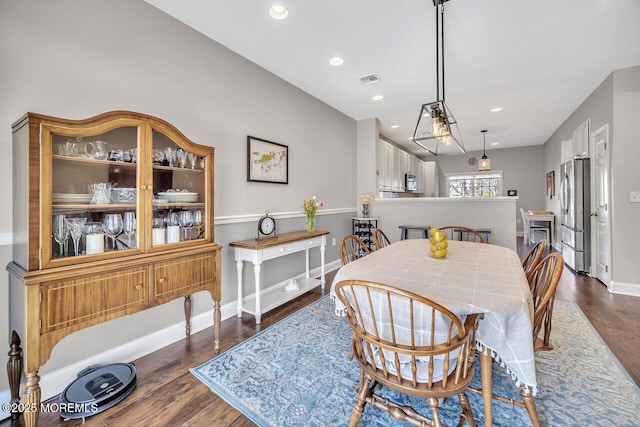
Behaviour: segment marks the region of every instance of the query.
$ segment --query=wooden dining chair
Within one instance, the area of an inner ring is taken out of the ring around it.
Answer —
[[[340,256],[341,264],[345,265],[370,253],[370,251],[361,239],[356,236],[352,234],[344,236],[341,241],[340,248]]]
[[[551,253],[544,258],[532,271],[529,276],[529,282],[533,298],[534,309],[533,328],[534,351],[543,350],[552,350],[553,346],[550,342],[552,315],[556,289],[562,273],[564,265],[563,257],[558,253]],[[541,331],[544,325],[544,332],[542,340],[538,336]]]
[[[448,240],[461,240],[481,243],[485,243],[485,239],[483,238],[482,234],[475,229],[463,226],[451,225],[440,227],[435,227],[439,230],[446,233]]]
[[[527,255],[522,262],[523,268],[528,280],[530,274],[540,262],[546,248],[547,240],[543,239],[536,243],[536,244]]]
[[[481,314],[471,314],[462,319],[441,305],[422,296],[387,285],[357,280],[344,280],[336,285],[335,292],[347,311],[347,318],[353,332],[351,350],[360,366],[360,381],[356,391],[356,399],[348,425],[356,427],[367,403],[389,412],[395,418],[416,425],[442,426],[438,411],[439,398],[457,395],[462,409],[458,426],[466,420],[470,426],[475,426],[470,404],[465,392],[473,376],[474,368],[475,333]],[[381,386],[387,387],[396,391],[426,399],[431,409],[431,419],[412,408],[392,401],[376,392]]]
[[[372,231],[374,243],[376,250],[381,249],[381,248],[389,245],[390,241],[386,235],[382,230],[378,228],[374,228]]]

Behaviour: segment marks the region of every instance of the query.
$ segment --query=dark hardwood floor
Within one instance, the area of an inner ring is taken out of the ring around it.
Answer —
[[[135,361],[137,372],[137,386],[133,393],[114,408],[86,420],[85,426],[202,426],[235,427],[250,426],[254,424],[225,402],[192,375],[189,370],[213,357],[213,329],[209,328],[194,335],[189,340],[182,340]],[[636,383],[640,386],[640,359],[637,354],[640,343],[640,298],[610,294],[602,283],[587,276],[575,274],[566,266],[556,293],[558,299],[577,303],[598,332]],[[222,322],[221,329],[221,352],[226,350],[253,335],[260,329],[255,326],[253,318],[246,314],[240,319],[233,317]],[[323,295],[318,288],[264,315],[262,319],[262,330]],[[57,413],[41,413],[39,426],[82,426],[82,420],[62,421]],[[22,416],[16,423],[6,420],[0,423],[0,427],[23,426]],[[528,250],[519,238],[518,251],[522,259],[527,254]],[[327,293],[335,272],[327,274]]]

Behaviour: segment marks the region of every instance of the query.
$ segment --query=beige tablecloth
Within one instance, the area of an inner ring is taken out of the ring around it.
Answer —
[[[331,287],[331,293],[336,303],[336,313],[344,316],[344,307],[335,296],[334,287],[340,280],[357,279],[383,283],[414,292],[437,302],[460,316],[472,313],[485,313],[477,332],[477,342],[492,350],[493,357],[502,362],[518,382],[536,389],[536,381],[532,331],[533,305],[528,283],[517,253],[510,249],[495,245],[455,241],[449,241],[448,254],[445,259],[430,258],[429,239],[411,239],[396,242],[340,268],[335,277]]]

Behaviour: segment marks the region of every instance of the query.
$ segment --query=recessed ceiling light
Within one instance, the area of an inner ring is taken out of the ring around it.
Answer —
[[[344,60],[340,57],[334,57],[329,60],[330,65],[337,66],[339,66],[343,64],[344,62]]]
[[[269,13],[271,17],[277,20],[283,20],[287,18],[288,16],[288,10],[283,5],[277,4],[273,4],[269,9]]]
[[[494,142],[489,145],[495,146],[501,144],[498,142]]]
[[[390,126],[390,128],[394,129],[399,127],[399,125],[394,125]]]
[[[375,101],[378,101],[383,99],[384,97],[383,95],[379,95],[379,94],[374,96],[371,98]]]
[[[495,107],[497,108],[493,108],[489,111],[493,112],[497,112],[502,111],[503,108],[501,107]]]

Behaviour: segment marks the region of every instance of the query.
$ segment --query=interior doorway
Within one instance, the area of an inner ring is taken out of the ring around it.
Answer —
[[[593,146],[592,153],[592,196],[591,216],[592,228],[592,274],[609,288],[611,271],[610,264],[610,202],[609,183],[610,179],[609,170],[609,124],[605,125],[593,132],[591,138]]]

